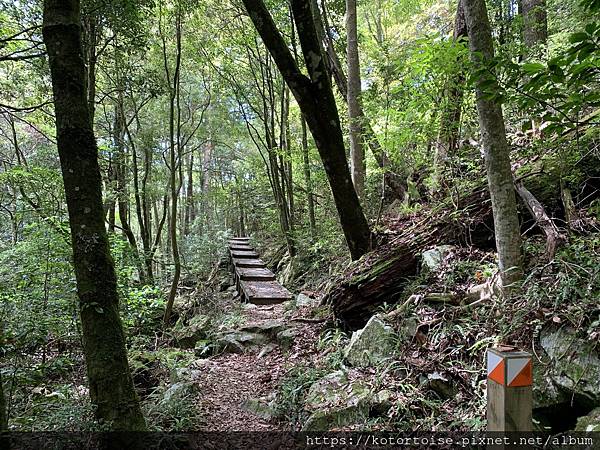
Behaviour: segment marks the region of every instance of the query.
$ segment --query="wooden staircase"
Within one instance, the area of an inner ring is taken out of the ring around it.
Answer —
[[[292,299],[292,294],[277,281],[275,275],[270,270],[266,268],[266,264],[259,258],[259,254],[251,247],[248,237],[236,237],[229,240],[229,255],[235,283],[238,291],[243,301],[251,303],[264,305],[281,303]]]

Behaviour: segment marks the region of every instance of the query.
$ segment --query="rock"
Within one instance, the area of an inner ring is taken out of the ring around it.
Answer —
[[[278,333],[286,328],[286,322],[281,319],[270,319],[262,322],[252,323],[246,324],[239,328],[238,331],[244,333],[262,334],[270,338],[275,338]]]
[[[550,379],[559,391],[566,392],[570,397],[574,395],[578,403],[592,408],[600,405],[600,364],[600,356],[593,342],[577,338],[573,330],[565,328],[545,327],[540,334],[540,344],[552,362],[544,376]]]
[[[231,285],[233,286],[229,286],[226,290],[226,292],[232,293],[236,291],[237,289],[235,285]]]
[[[171,385],[163,395],[163,398],[161,399],[161,403],[170,403],[177,402],[181,400],[186,397],[194,395],[197,391],[197,385],[190,381],[182,381]]]
[[[448,245],[441,245],[435,247],[432,249],[423,252],[421,261],[423,269],[433,272],[437,270],[445,258],[454,248],[454,246]]]
[[[434,372],[421,377],[421,383],[439,395],[443,399],[450,399],[455,397],[457,393],[456,383],[454,383],[447,377],[438,372]]]
[[[257,333],[253,333],[241,331],[235,331],[219,335],[215,345],[219,352],[230,353],[243,353],[246,349],[263,345],[267,343],[268,339],[265,335]]]
[[[255,399],[248,399],[243,402],[241,406],[247,411],[252,413],[265,420],[272,420],[278,416],[276,405],[275,395],[273,394],[268,396]]]
[[[325,431],[338,427],[364,421],[369,416],[370,404],[373,396],[368,387],[360,381],[350,382],[345,371],[339,370],[324,377],[311,386],[307,395],[305,403],[306,409],[312,412],[301,431]]]
[[[350,342],[344,351],[344,358],[352,365],[356,367],[366,367],[374,365],[393,355],[395,345],[394,340],[395,335],[394,330],[383,322],[379,315],[374,315],[367,323],[364,328],[353,333]]]
[[[574,431],[591,432],[600,432],[600,408],[597,408],[593,410],[592,409],[591,413],[578,419],[576,427]]]
[[[189,320],[188,325],[184,325],[179,322],[173,330],[173,336],[177,347],[185,349],[194,349],[196,342],[206,337],[208,329],[210,325],[210,317],[203,315],[198,315]]]
[[[213,365],[215,363],[209,359],[200,359],[193,361],[191,364],[191,366],[198,369],[207,368]]]
[[[289,350],[293,345],[297,335],[298,334],[296,330],[291,328],[280,331],[281,332],[277,333],[276,340],[280,347],[284,350]]]
[[[173,370],[172,369],[170,379],[172,384],[176,384],[182,382],[188,382],[197,380],[201,378],[201,371],[188,368],[177,368]]]
[[[296,299],[295,303],[297,307],[312,307],[310,308],[318,307],[320,304],[320,299],[318,299],[312,298],[305,294],[301,293],[296,297]]]
[[[271,343],[269,343],[262,348],[257,357],[257,358],[261,358],[275,350],[277,347],[275,344]]]
[[[301,431],[325,431],[353,424],[361,424],[366,422],[369,417],[385,415],[393,405],[394,394],[389,390],[384,390],[374,393],[366,382],[359,380],[351,380],[345,370],[338,370],[322,378],[311,386],[305,400],[305,409],[311,413]]]

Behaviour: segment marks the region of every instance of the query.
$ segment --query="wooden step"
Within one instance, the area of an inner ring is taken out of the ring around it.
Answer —
[[[249,246],[251,245],[243,244],[230,244],[229,247],[230,250],[254,251],[253,247]]]
[[[248,243],[250,239],[251,238],[245,237],[235,237],[229,239],[229,243]]]
[[[255,304],[278,304],[290,300],[292,297],[291,293],[276,281],[241,281],[240,284],[242,294],[245,301]]]
[[[251,251],[245,250],[231,250],[231,254],[232,258],[237,259],[256,259],[260,256],[259,255],[258,253],[252,250]]]
[[[232,261],[234,267],[239,268],[237,267],[252,268],[265,268],[266,264],[262,260],[258,258],[253,259],[243,258],[233,258]]]
[[[270,270],[265,268],[249,267],[236,267],[235,271],[238,278],[243,281],[272,281],[276,279],[275,275]]]

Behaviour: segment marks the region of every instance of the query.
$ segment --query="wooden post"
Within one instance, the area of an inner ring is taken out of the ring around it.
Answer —
[[[488,376],[487,383],[487,411],[488,431],[517,432],[532,431],[532,369],[531,354],[523,351],[518,351],[511,347],[488,348],[487,355],[487,372]]]

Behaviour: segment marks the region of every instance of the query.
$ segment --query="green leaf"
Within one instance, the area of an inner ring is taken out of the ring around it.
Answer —
[[[573,34],[569,37],[569,41],[572,43],[576,43],[584,41],[588,39],[589,35],[585,32],[579,32]]]
[[[543,64],[539,63],[527,63],[522,65],[523,69],[526,73],[532,74],[533,73],[537,73],[545,70],[546,68]]]

